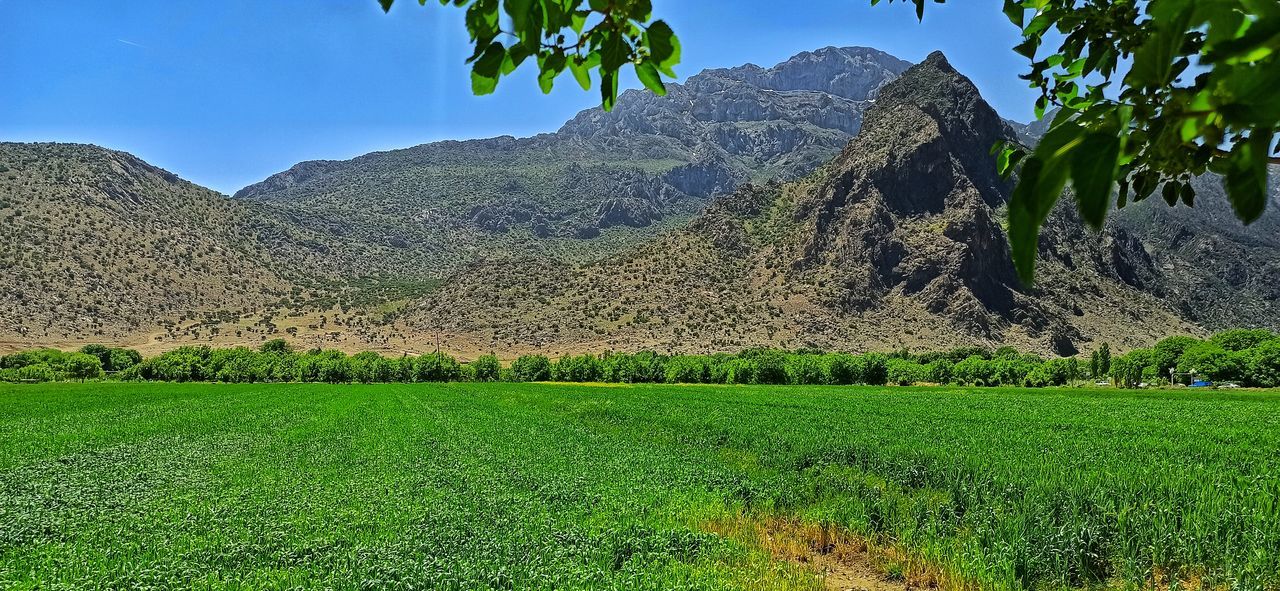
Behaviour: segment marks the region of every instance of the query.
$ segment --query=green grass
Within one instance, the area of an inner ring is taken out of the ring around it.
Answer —
[[[706,524],[728,519],[790,518],[853,532],[935,566],[954,578],[992,588],[1052,588],[1138,584],[1158,573],[1238,589],[1275,589],[1280,581],[1280,397],[1273,393],[1155,393],[827,387],[593,386],[484,384],[325,385],[89,384],[0,387],[0,588],[341,588],[814,589],[822,586],[799,566],[777,562],[759,544],[717,536]]]

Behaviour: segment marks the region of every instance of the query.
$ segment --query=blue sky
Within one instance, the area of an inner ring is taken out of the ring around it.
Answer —
[[[533,134],[553,130],[579,110],[598,105],[598,93],[581,91],[566,73],[549,98],[539,93],[530,70],[502,82],[493,96],[472,97],[465,60],[470,51],[460,9],[404,0],[385,16],[374,0],[225,0],[214,2],[135,0],[129,2],[0,0],[0,140],[85,142],[126,150],[197,183],[229,193],[305,159],[346,159],[373,150],[404,147],[441,139]],[[1002,17],[999,0],[955,0],[945,5],[930,4],[923,24],[916,22],[910,3],[870,7],[867,0],[654,0],[655,13],[669,22],[683,41],[685,59],[677,71],[682,78],[706,68],[752,63],[769,66],[799,52],[830,45],[869,45],[914,62],[940,48],[1005,117],[1029,120],[1034,96],[1016,76],[1027,67],[1011,50],[1019,32]]]

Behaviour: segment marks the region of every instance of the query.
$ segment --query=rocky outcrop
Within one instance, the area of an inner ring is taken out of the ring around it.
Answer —
[[[832,165],[834,171],[817,190],[798,199],[796,216],[809,230],[796,265],[804,276],[833,276],[846,288],[832,303],[840,309],[864,309],[878,305],[881,299],[897,291],[919,301],[929,312],[967,319],[971,330],[987,333],[995,323],[984,316],[1007,317],[1013,312],[1018,285],[1002,228],[993,209],[1007,200],[1009,187],[996,176],[988,148],[997,141],[1014,137],[1011,130],[981,98],[971,81],[957,73],[939,52],[881,89],[879,102],[868,113],[864,128]]]

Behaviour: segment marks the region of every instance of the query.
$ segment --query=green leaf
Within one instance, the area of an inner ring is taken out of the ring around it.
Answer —
[[[503,0],[503,9],[511,19],[513,29],[518,33],[524,31],[529,23],[530,10],[533,5],[533,0]]]
[[[1259,218],[1266,208],[1267,194],[1268,154],[1275,130],[1269,128],[1253,129],[1248,139],[1236,145],[1229,160],[1225,181],[1229,199],[1238,218],[1248,224]]]
[[[530,54],[526,46],[522,45],[514,45],[508,49],[502,63],[500,70],[502,75],[510,75]]]
[[[655,63],[656,68],[661,72],[672,78],[676,76],[673,67],[679,63],[681,58],[681,49],[680,42],[671,29],[664,21],[659,20],[649,25],[643,37],[644,43],[649,49],[651,58]]]
[[[395,0],[379,0],[379,1],[384,12],[389,12]]]
[[[553,86],[554,80],[564,69],[566,65],[566,56],[558,51],[539,58],[539,62],[540,72],[538,77],[538,81],[540,88],[544,94],[550,93]]]
[[[1020,0],[1004,0],[1003,8],[1002,10],[1011,23],[1020,28],[1023,28],[1025,17],[1025,10]]]
[[[580,63],[577,58],[569,60],[568,64],[570,71],[583,90],[589,90],[591,86],[590,71],[589,73],[590,66],[584,62]]]
[[[624,64],[629,61],[630,55],[629,47],[621,35],[612,31],[606,31],[604,40],[601,47],[600,54],[602,75],[607,72],[615,72]]]
[[[1060,113],[1055,119],[1054,124],[1042,139],[1034,154],[1028,157],[1022,167],[1019,181],[1013,192],[1009,205],[1009,236],[1012,258],[1021,280],[1028,285],[1032,284],[1038,245],[1039,228],[1061,195],[1068,177],[1071,151],[1081,142],[1082,128],[1065,114]]]
[[[1149,8],[1152,13],[1154,29],[1150,36],[1134,53],[1133,63],[1126,80],[1129,85],[1158,87],[1167,84],[1173,74],[1173,62],[1183,44],[1191,14],[1191,7],[1187,0],[1153,0]]]
[[[664,86],[659,71],[650,59],[634,65],[636,75],[645,87],[658,96],[665,96],[667,92]]]
[[[1106,131],[1095,131],[1085,135],[1079,146],[1071,152],[1071,178],[1077,202],[1078,209],[1083,219],[1094,229],[1101,229],[1105,217],[1110,204],[1111,191],[1118,171],[1118,162],[1121,144],[1119,136],[1115,133]]]
[[[501,43],[494,42],[489,45],[481,56],[473,65],[471,76],[473,94],[484,95],[492,93],[496,88],[500,71],[503,63],[506,58],[506,51]]]
[[[574,11],[571,16],[570,28],[574,31],[575,34],[581,34],[584,28],[586,20],[590,13],[589,11]]]
[[[602,105],[603,109],[607,112],[612,110],[616,102],[618,87],[618,77],[616,71],[608,71],[601,69],[601,83]]]

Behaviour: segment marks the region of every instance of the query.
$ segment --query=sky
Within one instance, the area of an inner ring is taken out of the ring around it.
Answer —
[[[579,111],[599,105],[599,92],[583,92],[566,72],[548,97],[538,90],[532,66],[501,82],[493,96],[472,96],[466,59],[471,50],[460,9],[402,0],[386,15],[374,0],[221,0],[214,2],[64,0],[59,2],[0,0],[0,141],[53,141],[90,143],[129,152],[192,181],[228,194],[304,160],[350,158],[370,151],[406,147],[437,140],[550,133]],[[828,46],[867,45],[916,63],[935,50],[942,50],[957,69],[973,79],[988,101],[1005,117],[1030,121],[1035,94],[1016,76],[1028,67],[1012,50],[1019,33],[1000,12],[1001,0],[962,0],[928,5],[923,24],[917,21],[910,3],[869,7],[869,0],[654,0],[655,15],[669,22],[683,43],[682,79],[703,69],[753,63],[768,67],[802,51]],[[622,87],[640,87],[629,75]]]

